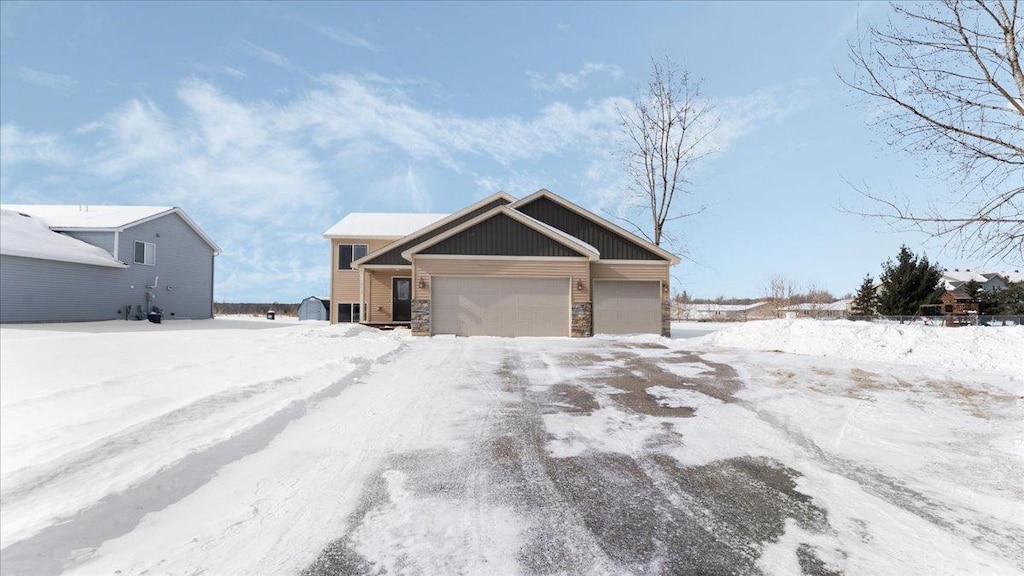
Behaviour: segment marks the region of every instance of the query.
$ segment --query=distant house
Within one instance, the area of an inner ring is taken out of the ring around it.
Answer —
[[[300,304],[297,312],[298,320],[329,320],[330,302],[314,296],[311,296],[304,299]]]
[[[199,319],[213,317],[214,259],[221,249],[178,207],[133,206],[0,205],[0,322],[61,322],[143,318],[155,308],[163,312],[163,319]]]
[[[581,337],[604,333],[669,333],[669,267],[680,260],[676,256],[546,189],[518,200],[502,191],[451,214],[349,214],[323,234],[332,242],[332,321],[410,326],[414,335],[568,336]]]
[[[1006,288],[1009,283],[1017,283],[1024,282],[1024,274],[1020,270],[1006,271],[999,271],[980,268],[966,268],[964,269],[944,269],[940,282],[942,288],[948,291],[955,291],[963,289],[966,284],[972,280],[978,284],[981,289],[986,292],[991,292],[998,289]]]
[[[817,318],[829,318],[833,319],[844,318],[849,316],[853,299],[844,299],[829,303],[802,303],[780,309],[789,317],[798,318],[802,317]]]
[[[943,314],[949,316],[959,316],[978,313],[978,301],[970,296],[965,292],[958,290],[946,290],[940,296]]]
[[[766,302],[758,302],[749,304],[686,303],[673,303],[673,318],[681,320],[700,321],[739,321],[758,318],[765,318],[770,317]]]

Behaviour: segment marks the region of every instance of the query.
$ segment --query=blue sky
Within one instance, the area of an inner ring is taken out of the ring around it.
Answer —
[[[707,212],[681,222],[674,231],[691,259],[674,269],[674,289],[701,296],[758,296],[772,274],[841,294],[854,291],[866,271],[875,274],[902,242],[949,267],[968,265],[917,235],[898,234],[838,210],[841,203],[859,203],[848,182],[924,197],[946,184],[928,179],[922,164],[891,149],[865,125],[866,111],[835,74],[849,68],[846,43],[864,22],[886,17],[887,5],[870,3],[449,3],[330,4],[326,3],[1,3],[0,8],[0,200],[7,203],[138,204],[182,206],[222,247],[214,296],[219,301],[292,301],[328,291],[330,252],[321,232],[350,211],[451,212],[500,189],[521,197],[543,186],[605,216],[616,216],[623,203],[623,174],[614,154],[620,137],[616,110],[648,75],[650,59],[668,55],[703,80],[703,92],[721,117],[713,142],[719,151],[694,174],[696,202],[708,204]]]

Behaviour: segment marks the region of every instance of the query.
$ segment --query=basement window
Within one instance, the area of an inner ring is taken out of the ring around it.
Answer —
[[[368,248],[368,244],[340,244],[339,249],[338,270],[352,270],[352,262],[358,260],[367,254]]]
[[[338,309],[337,322],[342,323],[358,323],[360,320],[361,305],[357,303],[338,303]]]
[[[134,246],[134,263],[151,266],[155,266],[155,244],[141,241],[135,241]]]

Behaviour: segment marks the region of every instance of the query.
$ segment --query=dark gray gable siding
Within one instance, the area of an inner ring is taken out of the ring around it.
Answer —
[[[418,253],[420,254],[469,255],[492,256],[580,257],[580,253],[503,214],[497,214]]]
[[[635,242],[573,211],[567,209],[546,197],[541,196],[527,204],[515,208],[520,212],[560,230],[593,246],[599,251],[601,259],[628,260],[666,260],[663,257],[641,246]]]
[[[493,201],[456,219],[441,226],[436,229],[410,239],[380,255],[367,262],[370,265],[407,265],[411,263],[402,257],[401,253],[438,235],[495,208],[510,203],[506,198],[498,198]]]

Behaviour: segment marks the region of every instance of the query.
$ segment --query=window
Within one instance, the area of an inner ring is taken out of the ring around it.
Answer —
[[[151,266],[155,266],[155,244],[141,241],[135,241],[134,246],[134,263],[147,265]]]
[[[339,244],[338,270],[352,270],[352,262],[366,256],[368,249],[367,244]]]
[[[360,317],[361,305],[357,303],[339,303],[337,321],[340,323],[356,323],[360,321]]]

